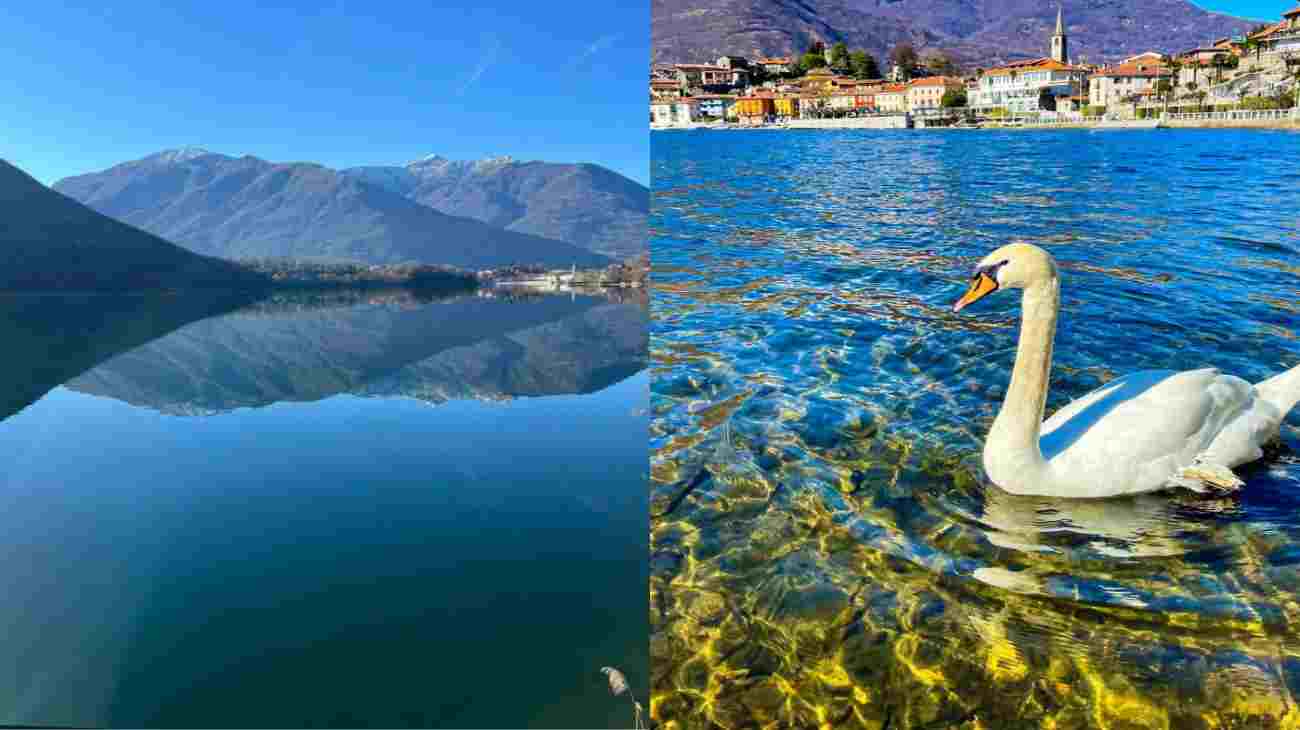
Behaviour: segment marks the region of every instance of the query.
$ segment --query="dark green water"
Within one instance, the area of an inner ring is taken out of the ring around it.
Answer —
[[[337,297],[293,297],[257,303],[184,299],[31,296],[0,298],[6,398],[0,401],[0,668],[0,723],[97,726],[238,727],[614,727],[630,725],[631,705],[609,695],[601,665],[620,666],[644,701],[648,670],[645,609],[647,391],[644,302],[568,296],[517,300],[477,296],[431,301],[400,292]]]

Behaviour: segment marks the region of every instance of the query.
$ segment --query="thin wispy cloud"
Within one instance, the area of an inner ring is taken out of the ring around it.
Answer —
[[[497,36],[488,36],[485,40],[485,45],[478,62],[462,82],[457,91],[457,95],[463,95],[466,91],[475,86],[486,72],[496,61],[503,46]]]
[[[614,33],[602,36],[591,43],[577,56],[573,59],[570,65],[573,70],[582,70],[590,67],[590,62],[597,54],[623,37],[622,33]]]

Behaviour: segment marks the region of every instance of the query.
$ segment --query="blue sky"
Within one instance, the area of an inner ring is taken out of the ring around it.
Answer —
[[[1195,4],[1205,9],[1217,12],[1221,12],[1241,17],[1276,21],[1280,19],[1281,13],[1296,6],[1295,0],[1192,0]]]
[[[144,3],[132,2],[74,4],[57,0],[0,4],[0,69],[0,155],[46,183],[166,149],[193,144],[233,155],[250,154],[275,161],[313,160],[331,166],[403,163],[435,152],[456,160],[507,154],[520,159],[597,162],[643,183],[648,182],[645,82],[649,45],[649,3],[572,3],[491,1],[476,3],[341,1]]]

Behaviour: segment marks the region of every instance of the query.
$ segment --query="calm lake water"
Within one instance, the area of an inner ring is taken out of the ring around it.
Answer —
[[[424,299],[402,292],[277,297],[256,303],[188,298],[22,296],[0,297],[5,398],[0,401],[0,595],[0,724],[153,727],[621,727],[631,723],[631,704],[610,696],[601,665],[622,667],[643,702],[648,682],[645,609],[647,380],[645,302],[574,297]]]
[[[1273,728],[1300,723],[1300,415],[1293,413],[1271,458],[1244,471],[1245,490],[1224,500],[1174,492],[1106,502],[1012,497],[983,481],[981,443],[1005,392],[1014,355],[1019,296],[993,296],[958,316],[950,312],[978,259],[1004,243],[1022,239],[1047,247],[1062,265],[1063,300],[1048,412],[1120,375],[1135,370],[1213,366],[1254,381],[1300,363],[1300,134],[1281,132],[754,132],[653,132],[651,387],[651,647],[655,716],[687,727],[1054,728]]]

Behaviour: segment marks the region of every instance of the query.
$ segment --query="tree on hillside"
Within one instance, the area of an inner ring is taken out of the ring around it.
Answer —
[[[1215,83],[1220,83],[1222,80],[1223,71],[1227,66],[1227,60],[1225,55],[1220,53],[1213,56],[1211,63],[1215,70]]]
[[[949,56],[941,51],[937,51],[927,54],[924,63],[926,67],[933,75],[958,75],[959,71]]]
[[[824,67],[826,64],[823,52],[815,52],[810,50],[801,57],[799,64],[801,70],[805,73],[813,69]]]
[[[1168,79],[1159,79],[1155,87],[1155,92],[1157,96],[1163,103],[1167,112],[1169,99],[1173,90],[1173,83]]]
[[[904,74],[909,74],[918,65],[919,57],[914,47],[909,42],[902,42],[895,46],[890,55],[890,62],[894,65],[901,69]]]
[[[848,66],[850,61],[848,48],[844,42],[837,42],[832,47],[830,65],[835,68],[844,68]]]
[[[967,106],[967,96],[964,89],[958,89],[954,88],[945,92],[941,100],[941,106],[944,108],[960,108]]]
[[[850,54],[850,65],[853,76],[859,79],[876,79],[882,76],[875,57],[863,50],[858,50]]]

